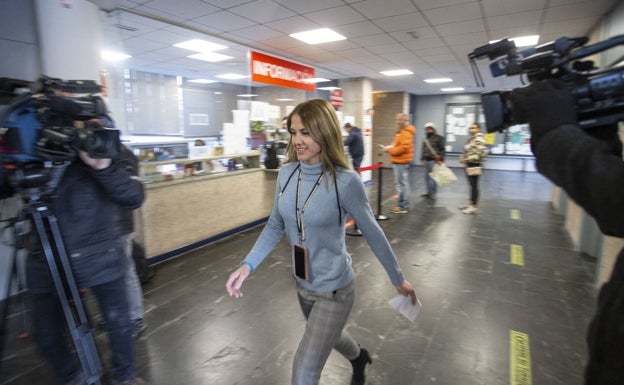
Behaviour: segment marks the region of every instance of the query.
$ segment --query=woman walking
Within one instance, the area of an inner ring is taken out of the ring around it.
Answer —
[[[348,166],[338,120],[333,107],[323,99],[312,99],[297,105],[288,118],[287,127],[290,134],[286,163],[279,171],[273,210],[268,221],[252,249],[240,265],[229,277],[225,287],[230,295],[237,298],[242,296],[241,286],[250,273],[267,257],[285,233],[292,248],[293,272],[300,307],[306,319],[306,329],[295,354],[292,373],[292,385],[317,385],[328,356],[334,348],[350,361],[353,368],[352,385],[364,385],[366,364],[373,363],[369,353],[359,345],[344,328],[352,308],[355,296],[354,273],[351,257],[346,250],[344,225],[346,216],[350,215],[355,220],[374,253],[385,269],[392,283],[400,294],[411,297],[412,303],[416,303],[416,295],[410,283],[405,280],[389,242],[374,217],[360,176]]]
[[[478,213],[478,200],[479,196],[478,181],[483,169],[482,164],[485,160],[487,153],[487,149],[483,135],[479,124],[475,122],[469,129],[470,137],[464,146],[464,151],[458,162],[466,164],[466,173],[470,186],[470,199],[468,204],[459,207],[462,212],[466,214]]]

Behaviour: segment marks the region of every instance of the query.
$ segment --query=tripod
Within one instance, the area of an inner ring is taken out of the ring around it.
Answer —
[[[103,371],[93,336],[78,288],[76,284],[62,239],[56,217],[51,213],[47,204],[43,202],[36,188],[30,188],[23,195],[25,205],[24,209],[20,212],[18,221],[15,227],[15,257],[17,255],[23,234],[22,227],[27,217],[31,219],[37,234],[62,308],[70,334],[86,380],[88,384],[101,385],[100,379]],[[20,295],[18,299],[18,309],[21,313],[20,317],[23,321],[23,301]],[[18,285],[18,293],[22,291],[21,285]],[[10,288],[11,280],[7,282]],[[48,235],[52,237],[52,244]],[[71,297],[68,299],[68,290]],[[26,322],[19,322],[23,325]]]

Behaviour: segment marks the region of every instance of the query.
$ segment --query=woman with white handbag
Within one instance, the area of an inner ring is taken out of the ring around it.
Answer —
[[[466,173],[470,186],[470,199],[468,204],[459,207],[462,212],[466,214],[478,213],[478,200],[479,196],[478,181],[483,169],[482,165],[487,155],[487,149],[483,135],[479,124],[475,122],[471,126],[469,130],[470,136],[464,147],[464,151],[458,162],[465,164],[466,168]]]

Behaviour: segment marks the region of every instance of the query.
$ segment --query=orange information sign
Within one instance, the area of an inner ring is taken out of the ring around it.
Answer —
[[[257,52],[251,50],[251,65],[252,81],[299,89],[314,92],[316,89],[316,84],[304,81],[315,77],[315,69]]]

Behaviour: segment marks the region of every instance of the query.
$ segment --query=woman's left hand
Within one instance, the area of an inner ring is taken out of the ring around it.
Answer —
[[[397,286],[396,287],[397,291],[402,295],[406,296],[410,296],[412,301],[412,304],[416,304],[417,300],[417,298],[414,290],[411,284],[406,280],[404,280],[402,284]]]

